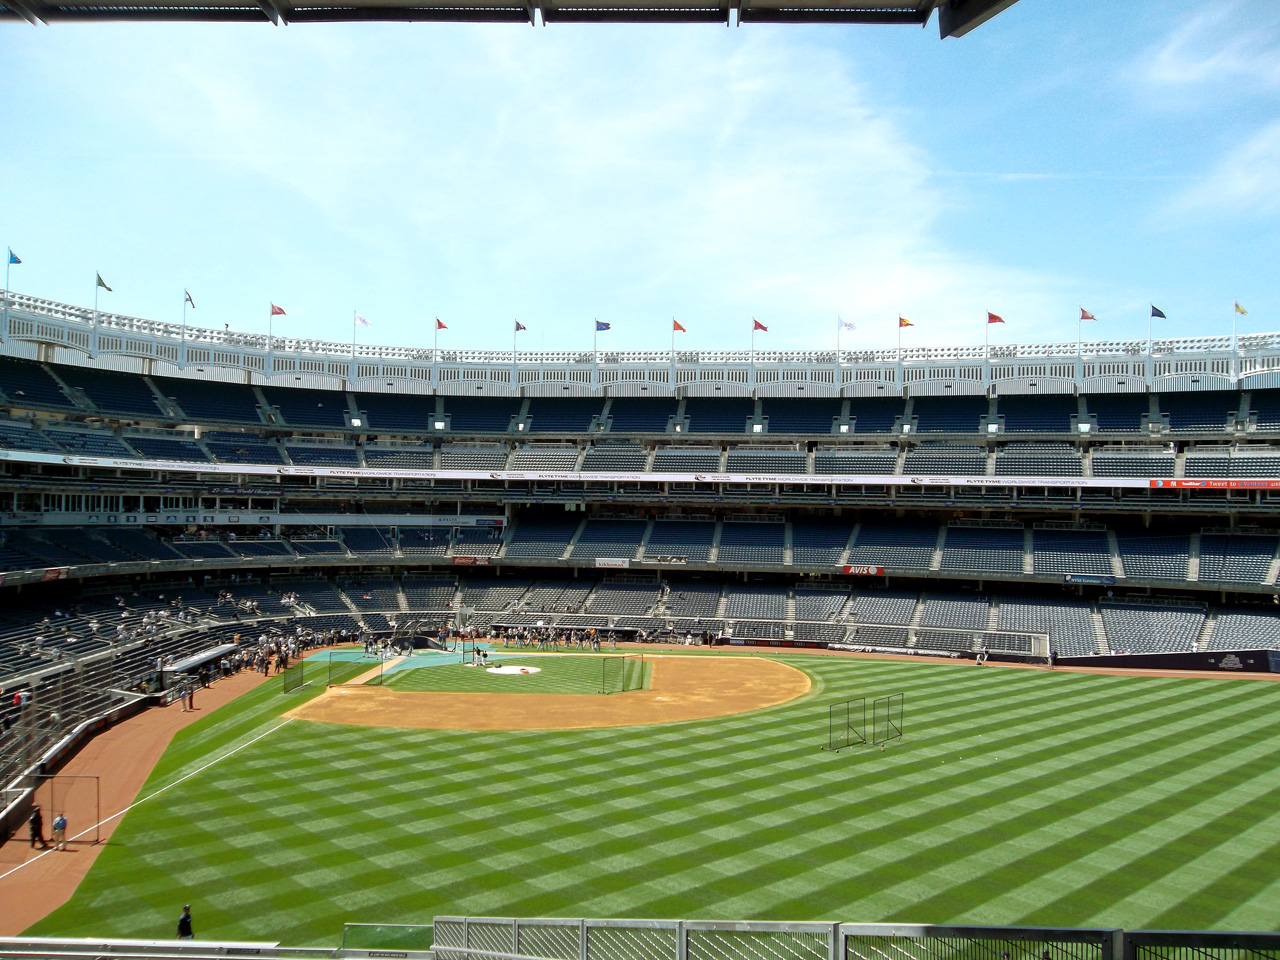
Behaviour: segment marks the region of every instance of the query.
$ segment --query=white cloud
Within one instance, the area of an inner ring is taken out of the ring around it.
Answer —
[[[1139,58],[1137,74],[1149,87],[1183,92],[1192,87],[1230,85],[1238,93],[1243,85],[1264,91],[1280,90],[1280,21],[1274,6],[1214,1],[1190,17]]]
[[[1173,212],[1231,216],[1268,217],[1280,212],[1280,120],[1263,128],[1245,142],[1228,151],[1203,182],[1184,192],[1175,199]]]

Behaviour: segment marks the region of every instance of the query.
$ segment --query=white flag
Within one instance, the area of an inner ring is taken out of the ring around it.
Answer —
[[[368,327],[370,324],[368,320],[357,312],[354,316],[355,320],[355,323],[361,326]]]

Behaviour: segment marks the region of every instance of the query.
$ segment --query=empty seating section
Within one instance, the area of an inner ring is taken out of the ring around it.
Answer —
[[[795,521],[792,526],[793,563],[797,565],[822,566],[834,566],[839,563],[852,531],[852,523],[834,519],[829,521]]]
[[[291,461],[297,465],[322,465],[352,467],[358,467],[360,464],[358,452],[355,448],[335,445],[321,446],[308,446],[292,444],[286,444],[285,449]]]
[[[406,576],[401,584],[410,611],[448,609],[454,600],[457,584],[452,578]]]
[[[975,640],[972,635],[964,633],[956,633],[940,630],[918,629],[915,634],[914,646],[919,649],[940,651],[961,652],[972,652],[975,648]]]
[[[655,520],[645,551],[645,557],[663,556],[684,557],[691,561],[703,562],[708,559],[714,541],[715,523],[710,521],[675,521]]]
[[[867,624],[885,624],[906,625],[912,620],[919,598],[918,592],[901,592],[885,591],[855,594],[847,619],[851,622]]]
[[[1050,648],[1058,655],[1070,657],[1097,655],[1098,650],[1090,607],[1085,604],[1075,602],[1018,598],[999,600],[997,628],[1004,631],[1024,631],[1049,634]]]
[[[897,469],[897,451],[840,452],[830,449],[824,450],[815,451],[814,462],[814,473],[820,475],[893,475]]]
[[[1078,412],[1078,403],[1076,397],[1067,395],[1028,395],[1001,397],[998,402],[998,413],[1002,418],[1004,432],[1009,433],[1033,432],[1066,433],[1072,429],[1072,420]]]
[[[662,448],[656,452],[653,467],[653,472],[666,473],[719,473],[720,455],[718,451],[701,448]]]
[[[726,468],[728,473],[749,474],[807,474],[807,454],[803,451],[781,450],[771,451],[729,449]]]
[[[1020,573],[1023,569],[1024,547],[1024,533],[1022,528],[1010,529],[979,527],[953,526],[947,528],[941,564],[941,570],[966,570],[981,574],[985,571],[1007,573]]]
[[[1145,394],[1134,393],[1130,394],[1093,394],[1086,397],[1087,411],[1095,418],[1099,431],[1118,432],[1136,432],[1142,429],[1150,408],[1149,397]]]
[[[534,398],[529,401],[528,413],[531,433],[587,433],[594,419],[602,412],[603,403],[600,399],[586,398]]]
[[[981,418],[987,415],[990,402],[984,397],[958,396],[954,397],[917,397],[914,401],[912,414],[916,422],[917,432],[975,433],[979,432]]]
[[[1078,477],[1084,474],[1082,455],[1067,444],[1051,444],[1018,443],[1005,446],[996,452],[995,474],[999,476],[1063,476]]]
[[[376,527],[344,527],[337,530],[346,545],[352,552],[365,557],[376,557],[391,558],[395,552],[395,540],[390,530]]]
[[[1218,613],[1212,634],[1204,648],[1214,650],[1280,649],[1280,612],[1246,609],[1222,611]]]
[[[575,470],[580,451],[575,447],[522,447],[516,449],[511,456],[510,469],[516,471],[540,471],[571,472]]]
[[[1033,571],[1039,574],[1077,574],[1109,576],[1114,573],[1109,542],[1105,531],[1082,530],[1033,530]]]
[[[176,404],[190,422],[237,422],[257,425],[261,423],[257,398],[249,385],[186,379],[174,377],[154,378],[157,389],[161,394]]]
[[[746,637],[756,639],[784,639],[786,629],[785,624],[781,623],[762,622],[747,620],[742,620],[734,623],[732,629],[732,635],[736,637]]]
[[[794,639],[798,641],[823,641],[831,643],[838,643],[844,641],[848,628],[842,624],[798,622],[794,626]]]
[[[746,420],[754,414],[755,402],[747,399],[688,398],[685,403],[685,414],[689,421],[689,431],[695,433],[741,434],[747,431]]]
[[[0,420],[0,448],[15,450],[21,450],[39,452],[58,453],[62,452],[53,442],[27,424],[8,420]]]
[[[1170,429],[1177,431],[1222,432],[1227,428],[1229,420],[1233,420],[1239,408],[1240,393],[1224,391],[1213,391],[1166,393],[1159,395],[1161,413],[1168,417]]]
[[[340,540],[324,538],[310,539],[302,539],[292,538],[291,543],[294,550],[301,556],[320,557],[324,556],[339,557],[344,557],[348,554],[346,548]]]
[[[1185,476],[1189,478],[1271,478],[1280,477],[1280,456],[1257,453],[1228,452],[1222,448],[1211,448],[1216,452],[1204,453],[1194,450],[1188,451],[1185,461]]]
[[[722,525],[718,562],[723,564],[740,563],[771,565],[781,565],[784,561],[785,524],[769,522],[740,522],[726,521]]]
[[[364,451],[365,462],[367,466],[375,468],[429,470],[434,468],[434,450],[430,447],[424,446],[417,448],[388,448],[366,447]]]
[[[592,594],[588,609],[593,613],[618,614],[637,616],[645,616],[651,613],[661,597],[661,587],[656,583],[641,583],[609,582],[605,581],[598,586]]]
[[[380,432],[401,431],[412,433],[435,430],[435,422],[444,420],[436,416],[437,398],[433,396],[389,393],[357,393],[354,398],[356,408],[366,416],[369,428]]]
[[[519,413],[522,401],[516,399],[506,398],[478,397],[459,398],[449,397],[445,399],[445,409],[449,416],[450,430],[455,433],[483,432],[492,433],[504,433],[510,431],[512,418]]]
[[[258,436],[221,431],[215,431],[205,434],[204,439],[205,445],[216,460],[227,463],[249,463],[278,464],[282,462],[278,447]]]
[[[1118,550],[1126,578],[1187,580],[1188,568],[1190,544],[1188,536],[1119,536],[1117,540]]]
[[[767,420],[769,433],[821,434],[826,435],[832,434],[834,421],[841,415],[842,402],[838,399],[769,398],[762,400],[762,414]]]
[[[721,595],[720,585],[702,584],[673,584],[664,606],[666,616],[681,618],[710,618],[716,615]]]
[[[228,543],[228,547],[235,553],[244,557],[293,556],[292,552],[284,542],[276,540],[238,540],[233,543]]]
[[[1112,651],[1127,653],[1190,651],[1201,632],[1205,617],[1205,609],[1192,607],[1145,605],[1103,601],[1099,605],[1108,645]]]
[[[850,596],[847,589],[828,590],[797,588],[793,593],[795,604],[795,620],[800,621],[824,621],[833,619],[840,611]]]
[[[537,612],[577,612],[581,610],[592,587],[592,583],[572,580],[537,580],[522,602],[522,609]]]
[[[893,432],[896,422],[904,416],[905,401],[897,398],[856,398],[850,400],[850,417],[854,420],[853,429],[856,434],[881,434]]]
[[[990,600],[986,597],[978,596],[943,594],[928,594],[925,598],[920,624],[925,627],[940,627],[956,629],[986,629],[990,610]]]
[[[400,527],[399,532],[399,539],[402,553],[406,559],[415,559],[442,558],[446,556],[451,545],[451,529],[447,527]]]
[[[1262,431],[1271,431],[1280,429],[1280,390],[1272,389],[1268,390],[1253,390],[1250,395],[1250,409],[1256,415],[1256,427]],[[1,377],[4,371],[0,370]]]
[[[1203,534],[1200,539],[1199,562],[1199,583],[1247,583],[1260,584],[1266,582],[1270,566],[1276,554],[1277,542],[1276,537]]]
[[[45,431],[46,435],[69,452],[86,456],[133,459],[134,455],[112,434],[101,431],[75,431],[49,428]]]
[[[222,560],[234,556],[234,554],[225,543],[215,539],[207,540],[176,540],[172,542],[173,547],[186,557],[193,559]]]
[[[442,470],[497,471],[505,469],[508,453],[507,448],[494,446],[488,447],[456,445],[444,445],[440,452],[440,466]]]
[[[74,409],[75,405],[66,396],[55,379],[39,363],[0,356],[0,390],[6,398],[16,406],[33,406],[63,409]]]
[[[344,591],[353,604],[361,611],[397,611],[399,607],[397,586],[394,581],[388,578],[379,579],[362,579],[346,585]]]
[[[194,462],[208,461],[208,457],[199,444],[192,440],[157,436],[126,436],[126,442],[144,458]]]
[[[576,519],[522,519],[518,521],[510,536],[505,555],[508,559],[517,557],[556,559],[562,555],[578,527],[580,521]]]
[[[857,565],[869,565],[903,569],[926,569],[930,567],[938,536],[937,526],[919,526],[908,524],[880,524],[862,523],[846,563]]]
[[[906,649],[909,641],[909,631],[904,627],[894,627],[870,625],[856,627],[847,640],[861,646],[883,649]]]
[[[641,472],[645,469],[647,458],[647,451],[638,444],[604,443],[591,446],[585,455],[581,468],[582,472],[623,472],[632,473]]]
[[[502,530],[498,528],[477,528],[457,527],[454,532],[453,552],[455,556],[495,557],[502,547]]]
[[[499,580],[489,581],[465,581],[461,584],[460,603],[478,610],[503,611],[518,603],[531,587],[533,581],[516,578],[504,578]]]
[[[1173,477],[1176,464],[1176,456],[1170,451],[1162,450],[1158,452],[1125,452],[1104,449],[1094,451],[1092,455],[1092,470],[1095,477]]]
[[[575,559],[614,558],[631,559],[635,555],[645,531],[648,522],[641,520],[595,519],[587,521],[575,545],[571,556]]]
[[[614,433],[645,434],[659,434],[667,432],[669,421],[678,411],[678,401],[673,399],[625,398],[614,398],[609,407],[610,431]]]
[[[904,474],[981,475],[986,474],[987,454],[983,448],[970,445],[942,445],[924,444],[910,450],[905,454],[903,470]]]
[[[82,367],[64,366],[59,368],[60,377],[71,389],[80,389],[100,412],[155,419],[160,417],[162,413],[155,396],[145,379],[140,376]]]
[[[345,394],[341,392],[303,388],[265,387],[260,388],[269,406],[277,408],[285,423],[295,426],[305,426],[341,429],[347,426],[349,413]]]
[[[760,588],[755,589],[731,587],[726,590],[725,617],[731,619],[749,619],[782,620],[786,618],[787,592],[783,590]]]
[[[174,560],[181,559],[183,555],[176,550],[169,544],[154,537],[151,533],[141,530],[117,529],[109,529],[99,532],[100,536],[122,551],[139,560]]]

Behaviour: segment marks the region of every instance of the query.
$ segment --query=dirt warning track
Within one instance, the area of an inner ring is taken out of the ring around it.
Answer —
[[[296,719],[367,726],[454,730],[550,730],[669,723],[725,716],[786,703],[808,693],[812,684],[804,671],[773,660],[753,657],[661,656],[651,658],[652,670],[649,689],[606,696],[552,694],[411,692],[378,686],[347,685],[334,687],[285,715]]]

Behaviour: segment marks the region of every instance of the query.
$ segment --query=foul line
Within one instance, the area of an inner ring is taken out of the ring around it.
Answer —
[[[140,800],[136,800],[127,807],[87,828],[67,840],[76,840],[104,825],[123,816],[134,808],[154,798],[262,739],[291,722],[295,718],[289,718],[280,724],[218,757],[172,783],[166,785]],[[0,882],[25,867],[37,862],[45,856],[58,851],[55,847],[41,853],[37,856],[18,865],[0,875]]]

